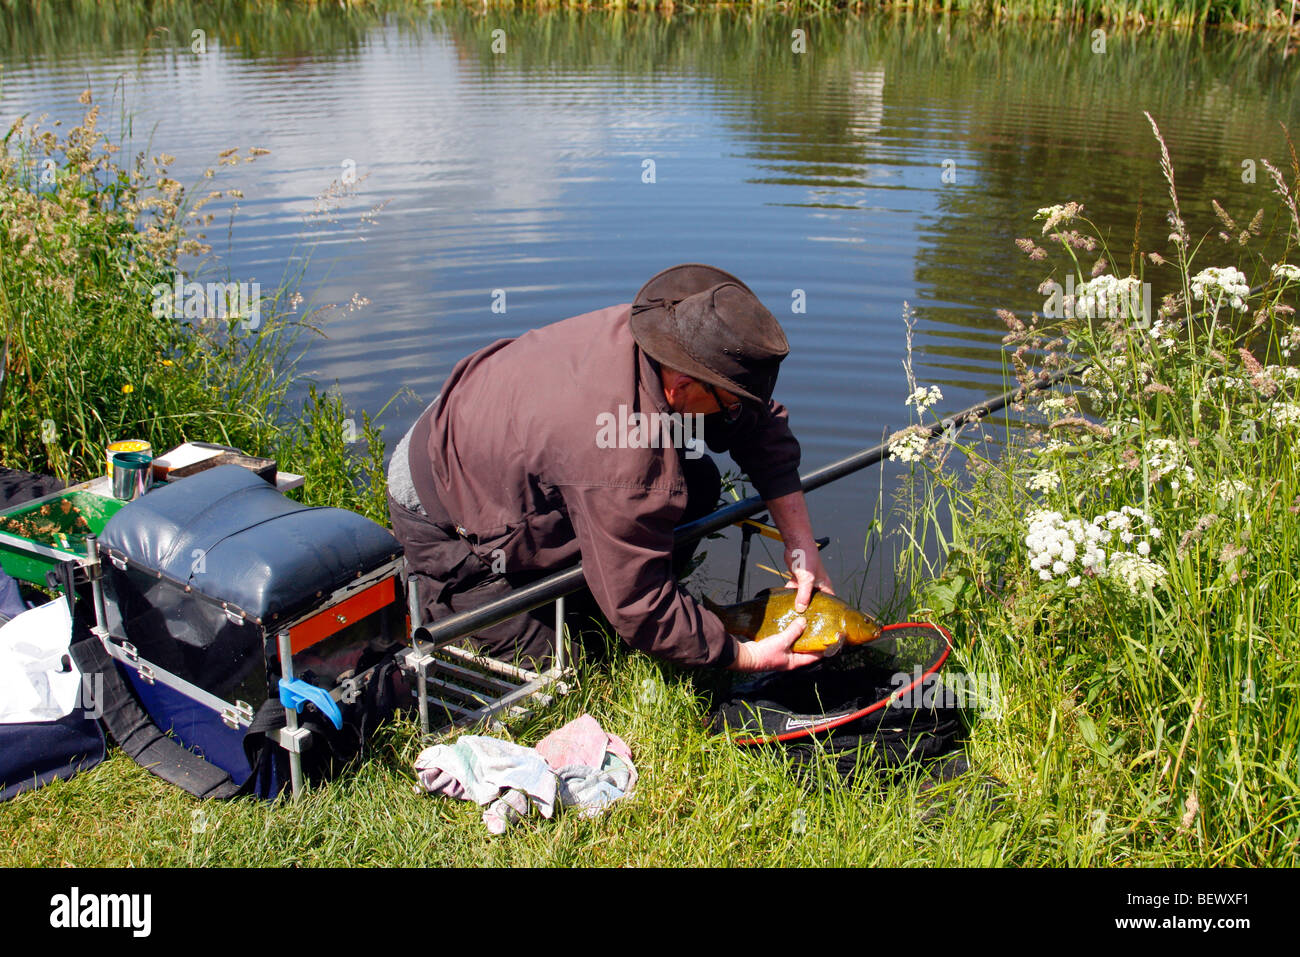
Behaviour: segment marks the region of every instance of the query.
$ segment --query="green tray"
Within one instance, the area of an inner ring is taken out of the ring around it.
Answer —
[[[73,560],[84,562],[86,558],[85,540],[88,534],[100,535],[107,523],[126,503],[117,499],[75,489],[65,491],[20,505],[0,513],[0,564],[11,577],[41,586],[46,585],[45,574],[59,562]],[[75,521],[79,515],[85,520],[84,528]]]

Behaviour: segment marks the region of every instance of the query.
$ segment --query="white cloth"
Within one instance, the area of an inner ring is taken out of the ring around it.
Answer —
[[[0,627],[0,724],[53,721],[68,715],[77,707],[82,675],[67,655],[71,641],[72,623],[67,601],[61,598],[24,612]]]
[[[486,808],[482,818],[491,833],[502,834],[507,826],[535,805],[545,817],[552,817],[556,798],[556,778],[547,763],[536,750],[484,736],[462,735],[453,745],[438,745],[427,748],[417,757],[415,767],[420,786],[432,793],[442,793],[451,798],[470,800]]]

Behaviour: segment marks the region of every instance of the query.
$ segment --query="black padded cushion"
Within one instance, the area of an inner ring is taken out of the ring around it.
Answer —
[[[362,574],[401,554],[401,546],[388,530],[358,514],[340,508],[304,506],[288,499],[248,469],[232,465],[218,467],[153,490],[120,510],[106,525],[100,540],[101,549],[133,566],[190,587],[201,595],[236,607],[251,619],[270,622],[294,614]]]

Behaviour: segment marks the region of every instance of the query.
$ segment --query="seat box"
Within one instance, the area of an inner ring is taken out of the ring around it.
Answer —
[[[259,708],[277,696],[281,669],[277,635],[289,632],[294,676],[328,692],[351,724],[361,723],[355,707],[377,667],[405,645],[406,628],[401,547],[388,530],[356,513],[337,508],[309,507],[289,500],[255,474],[238,466],[222,466],[159,488],[122,508],[107,524],[99,540],[109,652],[118,661],[154,722],[242,783],[252,771],[243,748],[243,737]]]

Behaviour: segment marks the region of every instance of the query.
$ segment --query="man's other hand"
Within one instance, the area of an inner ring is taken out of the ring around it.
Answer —
[[[823,654],[796,653],[791,651],[791,647],[798,639],[806,627],[806,619],[799,617],[781,632],[756,641],[739,641],[737,655],[729,669],[744,672],[788,671],[814,663],[822,658]]]
[[[792,578],[788,580],[785,587],[798,589],[795,604],[795,611],[800,614],[807,610],[815,589],[834,595],[834,591],[821,563],[819,555],[814,550],[813,555],[814,568],[795,560],[791,565]]]

